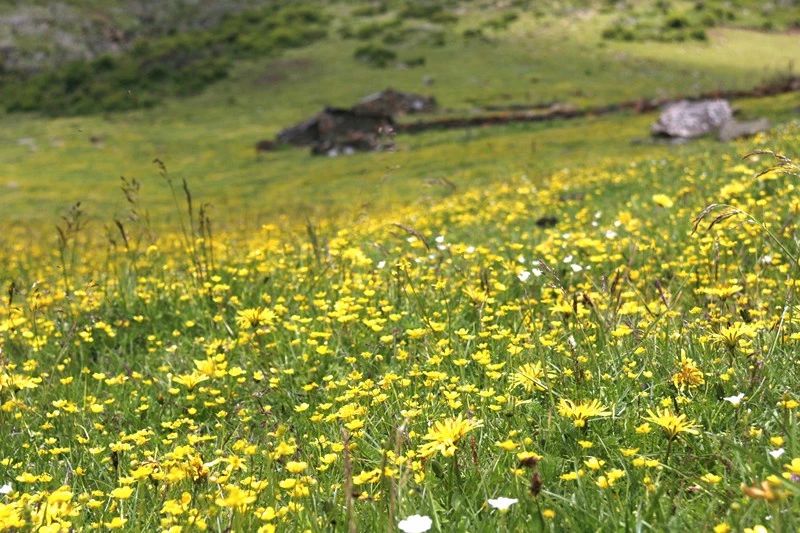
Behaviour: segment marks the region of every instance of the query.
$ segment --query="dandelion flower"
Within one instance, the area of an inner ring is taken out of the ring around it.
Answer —
[[[469,419],[465,420],[460,415],[456,418],[441,421],[437,421],[434,425],[422,439],[430,441],[420,446],[419,453],[424,457],[429,457],[437,453],[441,453],[444,457],[450,457],[455,454],[457,442],[465,435],[483,424],[479,421]]]
[[[664,194],[656,194],[652,196],[652,200],[655,204],[659,206],[667,209],[671,208],[674,204],[673,200],[668,196]]]
[[[519,387],[529,393],[547,390],[543,382],[548,377],[539,361],[534,363],[528,363],[518,368],[516,372],[511,377],[512,387]]]
[[[612,412],[610,411],[597,400],[583,401],[577,404],[571,400],[565,399],[561,399],[558,406],[558,411],[561,416],[572,419],[575,427],[585,427],[588,418],[606,417],[611,416]]]
[[[661,427],[670,439],[670,441],[682,433],[687,433],[696,435],[699,434],[698,425],[686,417],[686,414],[675,415],[666,409],[655,412],[648,410],[649,417],[644,417],[645,420]]]

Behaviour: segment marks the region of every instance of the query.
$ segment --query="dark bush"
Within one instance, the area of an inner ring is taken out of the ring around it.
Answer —
[[[385,68],[388,64],[396,59],[396,53],[390,49],[378,45],[370,44],[358,48],[354,53],[354,58],[357,60],[376,68]]]
[[[74,62],[52,70],[26,76],[11,72],[0,73],[0,101],[7,111],[37,111],[52,115],[75,115],[99,112],[120,111],[153,106],[166,97],[196,94],[211,84],[226,77],[234,59],[272,54],[288,48],[303,46],[326,35],[326,21],[319,11],[307,7],[290,5],[281,9],[269,8],[244,12],[224,18],[215,28],[186,32],[138,42],[129,51],[118,56],[104,56],[91,61]]]

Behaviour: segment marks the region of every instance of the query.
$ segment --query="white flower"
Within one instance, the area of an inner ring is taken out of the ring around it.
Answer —
[[[582,271],[583,269],[584,268],[580,265],[576,264],[571,264],[570,267],[572,270],[572,271],[576,273]]]
[[[386,265],[386,261],[382,260],[376,264],[378,269],[383,269]]]
[[[489,505],[494,508],[503,511],[507,510],[510,506],[517,503],[519,499],[503,497],[499,497],[495,499],[489,499],[488,502]]]
[[[573,257],[570,253],[570,255],[567,255],[563,260],[564,263],[567,264],[571,263],[573,261]]]
[[[535,277],[539,277],[543,274],[542,270],[536,268],[532,268],[531,271],[531,272]]]
[[[732,404],[734,406],[738,406],[741,402],[744,397],[744,393],[740,393],[734,396],[724,397],[723,400],[728,402]]]
[[[529,278],[531,274],[529,271],[523,270],[517,274],[518,279],[522,282],[525,283]]]
[[[5,495],[10,494],[13,490],[13,486],[9,483],[7,483],[0,486],[0,495]]]
[[[398,525],[399,529],[405,533],[423,533],[429,530],[432,525],[431,517],[419,515],[412,515],[399,522]]]
[[[466,252],[469,254],[471,254],[475,252],[476,250],[477,249],[473,246],[469,246],[466,248]]]
[[[769,455],[775,459],[777,459],[781,457],[785,452],[784,448],[779,448],[779,449],[768,451]]]
[[[441,235],[439,235],[434,239],[436,243],[440,244],[444,243],[445,239],[445,237]]]
[[[617,237],[617,233],[615,231],[611,230],[607,230],[605,234],[605,237],[608,239],[613,239]]]

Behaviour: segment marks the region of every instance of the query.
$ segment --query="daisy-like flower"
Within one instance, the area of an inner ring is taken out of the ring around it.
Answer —
[[[398,523],[398,528],[405,533],[423,533],[429,530],[432,526],[432,521],[430,517],[421,515],[411,515]]]
[[[511,377],[512,387],[520,387],[529,393],[547,390],[544,384],[544,380],[549,377],[545,372],[540,362],[534,363],[528,363],[518,368],[516,372]]]
[[[729,326],[723,328],[717,333],[712,333],[709,338],[713,344],[720,345],[732,350],[736,348],[740,343],[740,341],[745,341],[756,337],[758,330],[757,326],[750,324],[746,324],[742,322],[736,322]]]
[[[561,399],[557,408],[560,415],[573,420],[574,426],[580,428],[585,427],[586,423],[589,418],[607,417],[612,415],[612,412],[610,411],[597,400],[583,401],[577,404],[571,400],[565,399]]]
[[[422,439],[429,441],[419,447],[419,454],[424,457],[429,457],[437,453],[441,453],[444,457],[450,457],[455,454],[457,442],[465,435],[474,429],[483,425],[479,420],[463,419],[460,414],[457,418],[449,419],[442,421],[437,421],[434,425]]]
[[[737,394],[732,396],[724,397],[723,400],[728,402],[730,403],[735,407],[739,405],[745,396],[744,393],[739,393]]]
[[[515,498],[499,497],[495,499],[490,499],[486,502],[492,507],[501,511],[504,511],[510,508],[514,504],[518,503],[518,499]]]
[[[665,431],[670,441],[682,433],[694,434],[695,435],[699,434],[698,425],[693,421],[689,419],[683,414],[676,415],[667,409],[655,411],[648,410],[649,416],[643,418],[646,420],[661,427]]]

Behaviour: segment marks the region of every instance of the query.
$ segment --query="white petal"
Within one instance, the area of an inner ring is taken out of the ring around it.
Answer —
[[[13,486],[9,483],[7,483],[0,486],[0,495],[5,495],[10,494],[13,490]]]
[[[519,499],[503,497],[499,497],[495,499],[489,499],[488,504],[495,509],[504,510],[508,509],[512,505],[517,503]]]
[[[728,401],[730,403],[735,406],[738,406],[741,402],[744,397],[744,393],[740,393],[736,395],[723,398],[724,401]]]
[[[529,271],[523,270],[517,274],[518,279],[522,282],[526,282],[529,278],[531,274]]]
[[[405,533],[423,533],[429,530],[432,526],[432,522],[431,517],[419,515],[412,515],[399,522],[398,525],[399,529]]]
[[[536,277],[540,277],[541,276],[543,272],[540,270],[536,268],[532,268],[531,270],[532,274]]]
[[[780,458],[785,452],[784,448],[778,448],[780,449],[772,450],[768,452],[770,456],[776,459]]]
[[[570,267],[571,268],[573,272],[579,272],[583,270],[583,268],[581,265],[575,264],[571,264]]]

